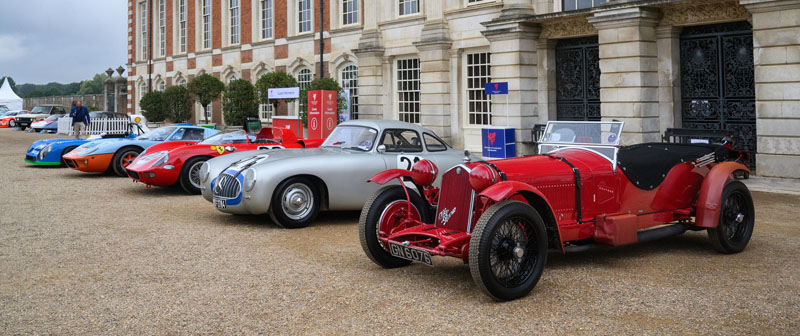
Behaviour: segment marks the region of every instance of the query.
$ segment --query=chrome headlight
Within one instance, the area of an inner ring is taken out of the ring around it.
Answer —
[[[199,173],[199,175],[201,183],[205,183],[208,179],[209,178],[209,174],[210,166],[206,160],[201,166]]]
[[[252,190],[255,184],[256,178],[256,173],[254,169],[252,168],[248,168],[250,169],[245,170],[243,174],[244,178],[244,185],[245,191],[249,191],[248,192]]]
[[[52,144],[46,146],[39,152],[38,157],[38,159],[41,160],[46,156],[48,155],[52,148]]]
[[[156,167],[160,166],[164,164],[168,161],[169,157],[168,152],[166,151],[162,151],[154,154],[162,155],[157,161],[153,163],[152,167]]]

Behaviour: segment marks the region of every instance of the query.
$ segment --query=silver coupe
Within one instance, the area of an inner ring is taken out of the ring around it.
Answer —
[[[461,163],[465,156],[464,151],[454,149],[431,131],[417,125],[403,122],[386,120],[357,120],[345,122],[336,127],[319,148],[250,151],[225,155],[207,161],[200,169],[203,197],[221,211],[236,214],[269,214],[274,223],[286,228],[298,228],[307,226],[313,222],[320,210],[360,210],[369,196],[375,193],[380,186],[366,181],[377,173],[394,168],[410,170],[414,163],[422,159],[430,160],[444,170]]]

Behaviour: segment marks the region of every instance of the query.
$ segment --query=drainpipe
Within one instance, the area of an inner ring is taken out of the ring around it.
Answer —
[[[145,42],[148,44],[147,49],[148,53],[148,57],[147,61],[148,65],[148,92],[152,92],[152,77],[151,79],[152,73],[152,9],[151,5],[153,0],[147,0],[148,22],[148,40]]]
[[[324,28],[324,9],[325,5],[324,0],[320,0],[320,27],[319,40],[320,38],[319,47],[320,51],[319,60],[320,64],[319,69],[319,78],[324,78],[324,65],[323,61],[324,53],[324,40],[323,36]]]

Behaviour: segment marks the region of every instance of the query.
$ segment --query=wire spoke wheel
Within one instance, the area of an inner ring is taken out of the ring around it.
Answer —
[[[199,189],[202,185],[200,175],[200,169],[202,165],[205,161],[196,161],[189,169],[189,180],[192,186]]]
[[[497,281],[502,283],[508,287],[516,286],[529,275],[535,263],[536,257],[534,252],[536,247],[535,242],[531,242],[528,237],[533,235],[530,228],[533,227],[528,223],[523,225],[523,219],[519,218],[513,218],[505,221],[495,230],[490,247],[489,259],[493,275]]]

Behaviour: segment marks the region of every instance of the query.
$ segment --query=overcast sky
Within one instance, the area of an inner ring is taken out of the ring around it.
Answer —
[[[127,0],[0,0],[0,72],[0,76],[10,76],[19,84],[25,83],[72,82],[88,79],[110,67],[115,68],[127,62]]]

